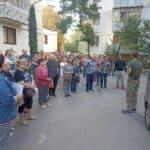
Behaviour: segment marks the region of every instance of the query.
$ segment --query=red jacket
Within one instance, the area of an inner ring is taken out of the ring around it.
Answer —
[[[44,67],[38,66],[36,69],[35,76],[36,74],[36,83],[37,87],[43,87],[47,86],[47,88],[49,83],[48,76],[48,71],[46,67]]]

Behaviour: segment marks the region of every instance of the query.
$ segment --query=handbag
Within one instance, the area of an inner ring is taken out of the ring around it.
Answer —
[[[64,80],[71,80],[72,76],[72,73],[64,73]]]
[[[49,80],[48,87],[50,88],[54,88],[54,83],[52,79],[50,82]]]
[[[25,88],[24,91],[24,96],[30,98],[32,98],[35,93],[34,89],[29,88]]]

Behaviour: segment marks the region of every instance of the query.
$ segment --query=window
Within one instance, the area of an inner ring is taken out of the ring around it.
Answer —
[[[3,28],[4,38],[4,43],[7,44],[14,44],[15,46],[16,42],[16,29],[4,26]]]
[[[48,39],[47,35],[44,35],[44,44],[48,44]]]
[[[123,13],[122,11],[120,15],[121,21],[124,21],[128,16],[128,12],[127,11],[123,11]]]

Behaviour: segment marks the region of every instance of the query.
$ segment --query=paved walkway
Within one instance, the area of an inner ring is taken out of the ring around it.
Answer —
[[[141,79],[141,83],[139,92],[138,97],[138,104],[137,113],[129,115],[125,115],[121,113],[121,108],[125,107],[125,91],[115,89],[115,77],[110,77],[108,83],[108,90],[102,90],[101,93],[95,92],[86,93],[83,89],[83,85],[80,86],[77,94],[72,94],[72,97],[67,99],[63,96],[63,93],[58,93],[58,96],[52,100],[52,106],[44,110],[39,108],[35,101],[35,106],[34,111],[38,114],[38,119],[34,121],[30,122],[30,125],[26,127],[22,127],[18,126],[15,132],[15,134],[11,139],[8,146],[8,150],[74,150],[150,150],[150,132],[147,131],[144,126],[144,106],[143,101],[145,86],[146,77],[144,74]]]

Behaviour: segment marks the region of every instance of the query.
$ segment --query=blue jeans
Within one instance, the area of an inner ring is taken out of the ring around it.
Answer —
[[[93,90],[93,74],[86,73],[86,89],[87,93],[89,90]]]
[[[6,147],[8,140],[11,127],[11,124],[7,124],[9,125],[1,126],[0,127],[0,150],[6,150]]]
[[[108,77],[107,73],[102,73],[101,71],[100,76],[100,82],[101,88],[107,88],[107,75]]]
[[[72,92],[76,92],[77,83],[77,79],[79,79],[75,76],[76,77],[72,77],[71,84],[71,90]]]

